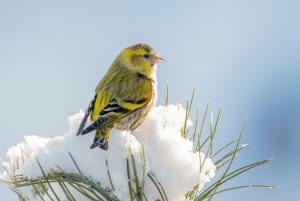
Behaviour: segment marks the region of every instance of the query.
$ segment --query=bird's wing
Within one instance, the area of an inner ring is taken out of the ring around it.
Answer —
[[[98,95],[96,101],[95,100],[95,105],[91,114],[91,120],[93,121],[97,120],[100,116],[100,112],[113,100],[112,94],[111,92],[103,91],[104,90],[97,92]]]
[[[82,120],[78,130],[77,135],[80,135],[82,131],[83,130],[87,120],[92,111],[93,111],[95,103],[97,98],[97,94],[95,94],[94,98],[93,98],[88,107]]]
[[[127,100],[118,100],[114,99],[108,103],[106,107],[102,110],[100,112],[100,117],[96,120],[89,126],[80,133],[85,134],[86,134],[99,128],[100,127],[108,127],[113,126],[118,123],[123,119],[133,113],[138,109],[144,106],[148,103],[150,99],[147,99],[143,98],[137,101]]]

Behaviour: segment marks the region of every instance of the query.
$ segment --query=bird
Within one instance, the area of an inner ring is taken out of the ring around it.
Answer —
[[[104,150],[108,150],[108,142],[112,129],[116,128],[121,130],[134,131],[145,119],[145,118],[156,103],[157,99],[157,77],[156,79],[157,64],[165,61],[163,58],[159,57],[154,49],[149,45],[145,43],[137,43],[126,48],[121,51],[111,65],[95,89],[95,94],[88,106],[85,112],[84,116],[78,129],[77,135],[84,135],[93,131],[95,131],[95,136],[92,145],[89,147],[92,149],[98,147]],[[85,128],[85,124],[90,116],[91,124]]]

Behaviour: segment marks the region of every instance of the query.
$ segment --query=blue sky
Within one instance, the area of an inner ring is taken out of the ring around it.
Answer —
[[[167,1],[133,1],[0,1],[0,58],[1,126],[0,157],[4,159],[7,149],[22,140],[22,136],[34,134],[44,136],[51,134],[61,135],[67,131],[67,117],[85,108],[92,96],[94,88],[120,50],[129,45],[139,42],[146,42],[152,45],[167,62],[159,66],[158,73],[159,105],[164,102],[165,82],[169,81],[170,91],[170,102],[185,102],[195,87],[197,92],[195,102],[203,107],[209,100],[213,113],[222,105],[223,111],[218,135],[220,144],[236,137],[245,117],[248,116],[248,124],[243,142],[252,144],[251,148],[239,156],[239,165],[270,157],[276,159],[271,164],[248,173],[230,185],[254,183],[278,184],[282,187],[276,190],[258,189],[250,189],[227,193],[215,199],[218,200],[261,200],[292,200],[300,195],[296,188],[300,176],[298,172],[300,164],[297,147],[299,141],[300,123],[300,94],[300,56],[300,2],[295,0],[263,0]],[[0,183],[1,200],[9,200],[11,192]]]

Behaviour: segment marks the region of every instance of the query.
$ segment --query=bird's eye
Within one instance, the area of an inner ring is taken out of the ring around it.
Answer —
[[[150,55],[146,54],[142,56],[147,59],[150,57],[148,56]]]

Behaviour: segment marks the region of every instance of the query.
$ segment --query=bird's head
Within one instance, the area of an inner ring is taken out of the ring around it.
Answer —
[[[156,70],[156,66],[157,64],[165,61],[165,60],[157,56],[156,52],[155,51],[152,47],[147,44],[143,43],[140,43],[133,45],[126,48],[121,52],[118,59],[125,65],[129,70],[135,73],[139,73],[144,75],[148,77],[152,77],[155,76]]]

